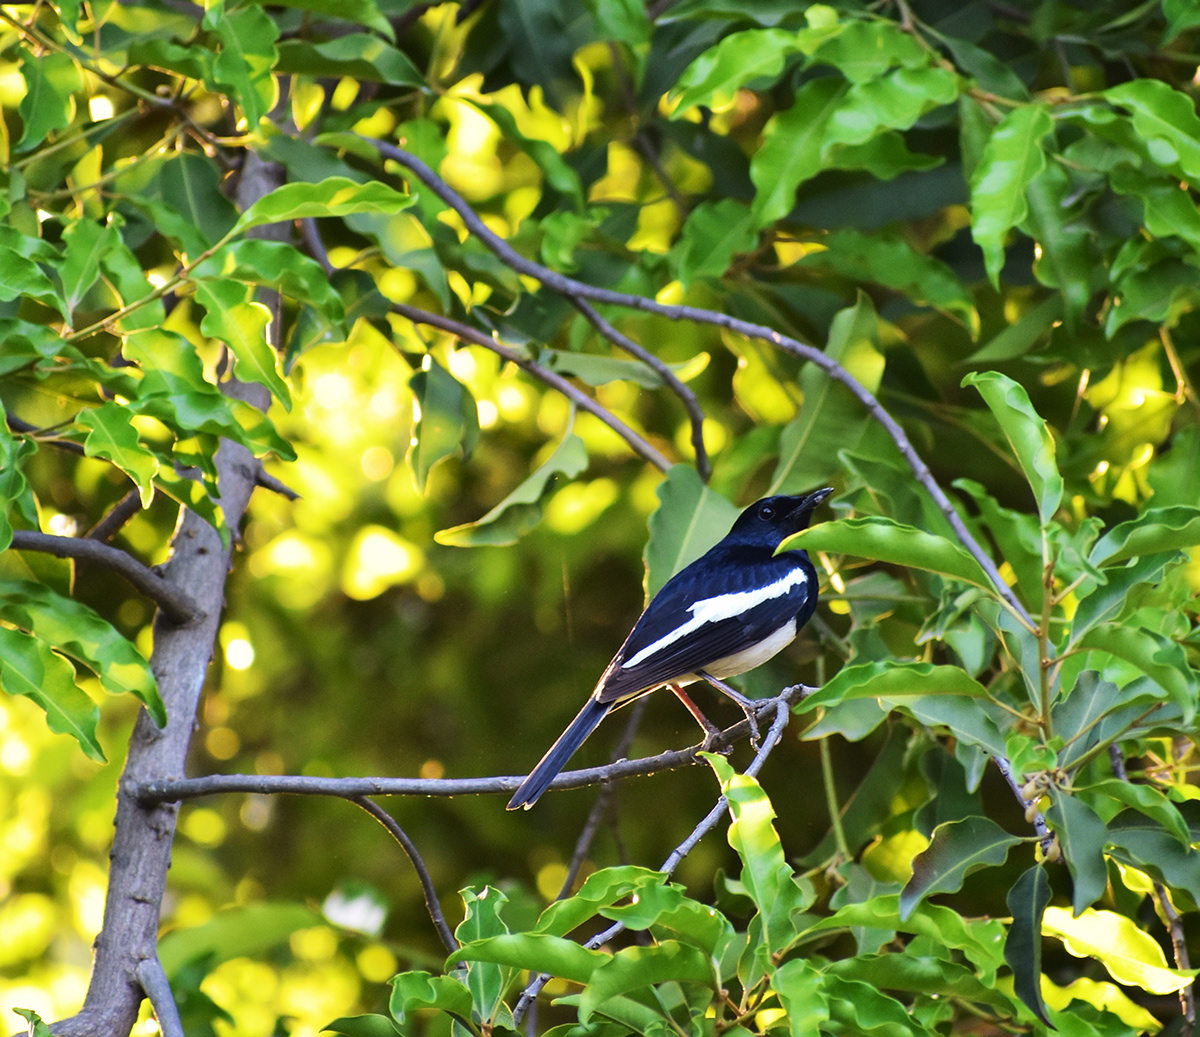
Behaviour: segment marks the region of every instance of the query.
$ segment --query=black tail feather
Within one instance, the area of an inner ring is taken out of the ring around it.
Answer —
[[[592,697],[521,784],[507,805],[507,809],[512,810],[522,807],[527,810],[537,801],[572,756],[613,707],[614,703],[602,703]]]

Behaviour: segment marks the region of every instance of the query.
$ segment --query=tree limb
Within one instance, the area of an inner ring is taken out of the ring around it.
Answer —
[[[196,600],[179,586],[171,582],[124,551],[95,539],[57,536],[29,530],[14,530],[11,546],[15,549],[36,551],[62,558],[71,558],[102,565],[118,573],[134,587],[157,604],[170,622],[178,626],[187,626],[203,618],[205,614]]]
[[[86,539],[107,542],[120,531],[129,520],[141,510],[140,490],[133,489],[123,496],[85,535]]]
[[[185,1033],[175,1000],[167,976],[159,958],[155,956],[141,961],[136,969],[136,974],[153,1009],[162,1037],[185,1037]]]
[[[181,801],[214,794],[233,793],[322,795],[354,800],[366,796],[391,795],[429,797],[499,794],[511,795],[524,779],[525,775],[440,779],[367,777],[333,778],[299,775],[252,775],[233,774],[165,780],[150,779],[129,790],[145,805]],[[695,746],[634,760],[621,760],[607,765],[559,773],[549,787],[556,790],[581,788],[628,777],[647,775],[694,764],[702,747]],[[723,731],[709,743],[709,751],[718,752],[747,736],[750,729],[748,721],[743,719]],[[786,688],[775,698],[762,700],[761,711],[772,708],[779,700],[791,706],[813,690],[802,684]]]

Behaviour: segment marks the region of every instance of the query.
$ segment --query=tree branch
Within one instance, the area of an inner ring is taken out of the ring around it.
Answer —
[[[381,155],[406,167],[461,217],[466,228],[513,270],[534,278],[565,297],[632,308],[676,320],[686,320],[725,328],[750,338],[759,339],[816,364],[832,378],[846,386],[874,418],[882,424],[920,482],[931,495],[960,540],[985,571],[1001,598],[1033,628],[1033,620],[1000,574],[993,560],[980,546],[899,425],[865,386],[824,352],[772,328],[699,307],[662,304],[653,299],[596,287],[567,277],[522,256],[509,243],[489,229],[469,205],[419,158],[386,141],[364,137]]]
[[[426,905],[433,924],[449,954],[458,949],[459,945],[446,920],[430,873],[415,845],[392,815],[366,796],[353,797],[352,801],[377,820],[401,846],[413,866],[423,890]]]
[[[140,490],[133,489],[123,496],[85,535],[86,539],[106,542],[118,533],[129,520],[141,510]]]
[[[197,602],[186,592],[134,558],[125,551],[94,539],[56,536],[29,530],[14,530],[11,546],[15,549],[36,551],[62,558],[71,558],[102,565],[118,573],[134,587],[157,604],[168,619],[176,626],[187,626],[205,617]]]
[[[141,961],[136,969],[136,975],[150,1003],[156,1017],[162,1037],[185,1037],[185,1033],[175,1000],[165,971],[158,957],[154,956]]]
[[[466,795],[511,794],[524,779],[525,775],[446,779],[362,777],[332,778],[298,775],[252,775],[232,774],[165,780],[152,779],[141,783],[130,790],[143,805],[182,801],[214,794],[239,793],[321,795],[355,800],[361,797],[387,795],[394,796],[449,797]],[[701,745],[633,760],[621,760],[607,765],[559,773],[549,787],[556,790],[576,789],[633,776],[643,776],[694,764]],[[721,732],[709,745],[709,751],[718,752],[747,736],[751,727],[744,719]],[[802,685],[786,688],[775,698],[762,700],[761,712],[774,707],[776,703],[794,704],[813,690]]]
[[[416,323],[436,327],[464,340],[481,346],[497,354],[570,399],[582,409],[596,417],[625,440],[638,455],[665,473],[671,466],[671,462],[645,439],[597,402],[566,379],[556,373],[542,368],[513,349],[500,343],[480,331],[458,321],[400,303],[392,303],[390,309]]]

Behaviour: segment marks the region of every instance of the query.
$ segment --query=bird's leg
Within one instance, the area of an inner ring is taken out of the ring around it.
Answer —
[[[760,734],[757,722],[759,703],[743,695],[730,685],[703,670],[697,670],[697,674],[736,703],[743,711],[749,724],[751,735],[751,743],[757,752],[759,746]]]
[[[701,748],[706,750],[711,746],[714,740],[720,733],[720,729],[709,720],[683,689],[681,685],[672,683],[667,686],[681,702],[705,732],[705,738]]]

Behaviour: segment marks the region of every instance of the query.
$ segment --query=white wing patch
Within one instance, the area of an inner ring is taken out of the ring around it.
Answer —
[[[686,610],[692,614],[692,618],[637,653],[621,664],[621,670],[635,667],[669,645],[706,625],[737,617],[765,602],[786,595],[794,586],[806,584],[807,578],[802,568],[798,567],[772,584],[749,591],[727,593],[695,602]]]

